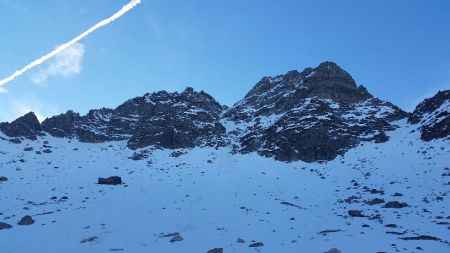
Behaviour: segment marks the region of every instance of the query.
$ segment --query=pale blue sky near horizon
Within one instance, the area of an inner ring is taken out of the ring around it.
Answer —
[[[417,103],[442,89],[450,89],[450,1],[446,0],[377,0],[346,0],[342,1],[322,0],[309,1],[293,0],[240,0],[219,1],[205,0],[142,0],[141,4],[114,22],[88,35],[71,53],[36,68],[5,85],[7,92],[0,93],[0,121],[9,121],[29,110],[38,112],[40,119],[72,109],[84,115],[89,109],[105,107],[113,108],[130,98],[158,90],[181,91],[187,86],[209,93],[221,103],[230,106],[244,96],[262,77],[283,74],[290,70],[316,66],[323,61],[334,61],[353,76],[357,83],[366,86],[373,95],[411,111]],[[129,2],[125,0],[39,0],[0,0],[0,80],[63,43],[71,39],[99,21],[111,15]]]

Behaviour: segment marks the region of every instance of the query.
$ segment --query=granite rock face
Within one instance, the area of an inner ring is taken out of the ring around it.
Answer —
[[[430,141],[436,139],[447,138],[450,134],[450,89],[445,91],[439,91],[436,95],[431,98],[425,100],[419,104],[411,115],[408,120],[412,124],[417,124],[421,133],[421,139],[426,141]]]

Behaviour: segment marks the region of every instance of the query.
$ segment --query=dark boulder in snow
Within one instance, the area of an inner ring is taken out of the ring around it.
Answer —
[[[371,205],[375,205],[385,203],[384,199],[376,198],[373,199],[366,202],[368,203],[366,204]]]
[[[399,239],[406,240],[426,240],[435,241],[439,241],[442,239],[433,236],[425,235],[419,235],[421,236],[407,237],[403,237]]]
[[[112,177],[105,178],[99,177],[98,180],[98,184],[111,185],[118,185],[122,184],[122,180],[121,177],[117,176],[110,176]]]
[[[341,253],[341,251],[340,250],[336,248],[333,248],[329,250],[324,253]]]
[[[350,217],[365,217],[362,213],[362,211],[360,210],[349,210],[348,213]]]
[[[4,176],[0,176],[0,182],[3,182],[8,180],[8,178]]]
[[[93,242],[97,240],[99,238],[96,236],[92,236],[87,238],[86,238],[80,241],[80,243],[82,243]]]
[[[206,252],[208,253],[223,253],[223,248],[214,248],[216,249],[212,249],[208,251]]]
[[[402,203],[398,201],[389,201],[391,202],[387,202],[383,207],[384,208],[401,208],[408,207],[408,204],[403,202]]]
[[[32,218],[31,216],[27,215],[23,217],[22,218],[17,224],[20,225],[30,225],[34,223],[35,222]]]
[[[252,243],[248,246],[251,247],[255,247],[253,248],[259,247],[263,247],[264,245],[264,243],[260,242],[255,242],[253,243]]]
[[[184,240],[182,236],[178,233],[177,233],[175,234],[174,234],[172,238],[170,240],[171,243],[183,241]]]
[[[0,230],[7,229],[13,228],[12,227],[10,224],[2,222],[0,222]]]

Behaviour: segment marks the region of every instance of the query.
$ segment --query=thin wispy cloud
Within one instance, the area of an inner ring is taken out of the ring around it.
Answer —
[[[0,81],[0,87],[20,76],[29,70],[41,64],[54,57],[65,50],[74,45],[79,41],[87,36],[91,33],[100,28],[114,21],[132,9],[137,5],[141,3],[141,0],[131,0],[129,3],[122,7],[119,11],[115,13],[111,16],[99,22],[71,40],[59,46],[54,50],[47,54],[39,58],[22,68],[16,71],[11,75],[1,80]]]
[[[41,69],[36,73],[30,76],[31,81],[36,84],[42,84],[46,82],[48,78],[53,77],[69,77],[81,73],[82,67],[82,63],[85,50],[83,43],[77,43],[58,54],[48,62],[48,65]]]

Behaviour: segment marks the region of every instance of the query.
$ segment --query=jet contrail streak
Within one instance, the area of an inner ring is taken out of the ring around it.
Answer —
[[[137,5],[141,3],[141,0],[132,0],[124,6],[117,12],[110,17],[99,22],[84,32],[62,45],[57,47],[56,49],[32,62],[21,69],[18,70],[8,77],[4,79],[0,80],[0,86],[2,86],[16,78],[32,68],[48,60],[67,48],[71,46],[85,37],[99,28],[108,24],[112,22],[120,17],[133,8]]]

